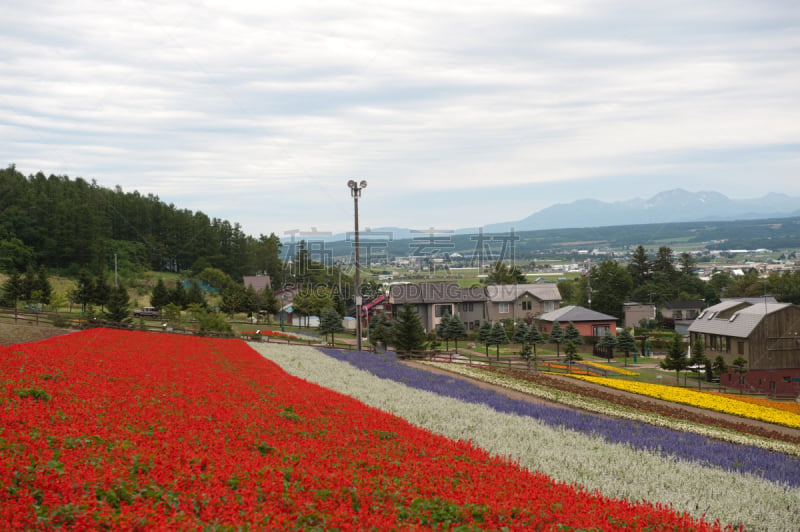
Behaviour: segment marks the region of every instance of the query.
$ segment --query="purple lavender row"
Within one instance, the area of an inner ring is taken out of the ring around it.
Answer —
[[[627,444],[637,449],[641,449],[731,471],[747,473],[775,482],[795,487],[800,487],[800,459],[757,447],[718,441],[701,435],[679,431],[630,420],[613,419],[556,406],[541,405],[513,399],[505,395],[481,388],[464,380],[410,367],[398,362],[394,353],[389,352],[380,355],[332,349],[318,349],[327,355],[366,371],[380,378],[390,379],[417,389],[428,391],[470,403],[484,404],[500,412],[529,416],[551,426],[567,428],[600,437],[610,442]]]

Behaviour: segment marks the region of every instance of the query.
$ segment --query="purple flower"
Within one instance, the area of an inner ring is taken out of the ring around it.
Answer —
[[[750,474],[772,481],[795,487],[800,486],[800,459],[791,456],[757,447],[718,441],[701,435],[679,431],[630,420],[614,419],[562,407],[537,404],[513,399],[503,394],[482,388],[462,379],[437,374],[399,363],[394,353],[388,352],[381,355],[331,349],[319,349],[325,354],[382,378],[393,380],[414,388],[428,391],[470,403],[484,404],[500,412],[529,416],[549,425],[571,429],[602,438],[609,442],[620,443],[697,463]]]

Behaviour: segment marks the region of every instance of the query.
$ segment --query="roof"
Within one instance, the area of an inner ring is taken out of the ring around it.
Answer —
[[[362,305],[361,314],[364,315],[371,309],[377,305],[385,301],[387,295],[381,294],[364,305]]]
[[[460,288],[456,282],[429,282],[431,283],[408,284],[391,285],[389,289],[389,303],[394,304],[426,304],[487,301],[486,295],[483,288],[478,287],[468,288]]]
[[[560,321],[583,322],[594,322],[617,321],[616,317],[601,313],[581,306],[569,305],[544,314],[540,315],[538,319],[550,322]]]
[[[660,305],[667,309],[694,309],[701,310],[705,304],[703,300],[684,300],[680,301],[666,301]]]
[[[256,292],[262,292],[265,288],[270,286],[270,277],[266,275],[259,276],[243,276],[245,288],[252,286]]]
[[[792,306],[790,303],[768,303],[750,304],[742,300],[726,300],[707,309],[696,318],[690,325],[688,331],[691,332],[743,338],[748,338],[761,321],[768,315]],[[743,304],[747,306],[736,310],[732,313],[726,312]]]
[[[536,299],[544,301],[559,301],[562,299],[556,284],[549,283],[545,284],[536,283],[538,284],[493,285],[487,286],[485,290],[489,300],[493,302],[510,302],[515,301],[527,295]]]

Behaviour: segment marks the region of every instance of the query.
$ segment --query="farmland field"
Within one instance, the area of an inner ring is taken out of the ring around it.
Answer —
[[[429,373],[376,375],[377,369],[356,366],[381,362],[392,372],[400,366],[390,357],[353,353],[348,361],[341,352],[282,345],[246,342],[116,330],[94,329],[51,339],[0,348],[0,483],[0,529],[69,529],[284,530],[497,529],[586,530],[718,530],[729,528],[791,530],[800,500],[796,458],[782,453],[744,449],[763,461],[755,467],[743,457],[729,468],[665,449],[612,442],[593,425],[549,423],[550,411],[529,412],[508,401],[502,406],[470,392],[465,384]],[[694,445],[699,452],[712,442],[674,440],[663,445]],[[757,467],[784,472],[785,478],[768,474]],[[715,453],[734,453],[734,446],[716,448]]]

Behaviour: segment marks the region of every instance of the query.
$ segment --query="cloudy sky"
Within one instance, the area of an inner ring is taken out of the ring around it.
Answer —
[[[771,191],[800,196],[800,3],[795,0],[556,0],[248,1],[230,0],[186,1],[4,0],[0,6],[0,164],[13,164],[26,175],[38,172],[95,180],[102,186],[156,195],[169,204],[240,223],[247,234],[350,230],[353,206],[346,183],[351,179],[369,181],[359,204],[361,227],[457,228],[520,219],[546,206],[589,197],[609,201],[648,197],[673,188],[720,191],[732,198],[759,197]]]

